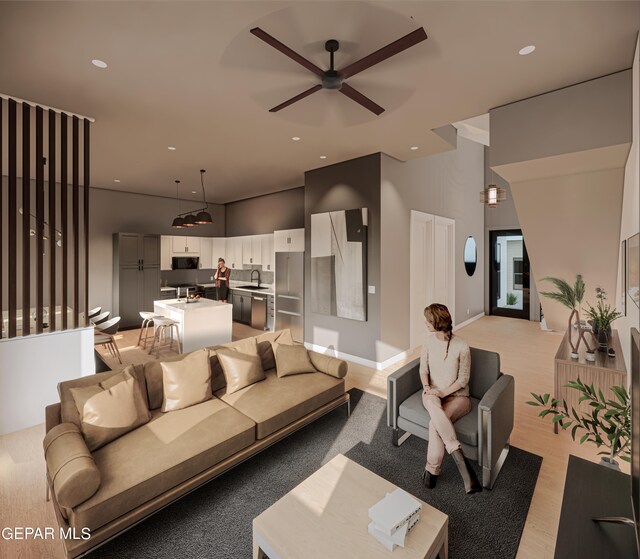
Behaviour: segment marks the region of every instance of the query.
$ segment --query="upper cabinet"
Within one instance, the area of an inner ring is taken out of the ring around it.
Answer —
[[[161,248],[160,269],[163,271],[172,270],[172,236],[161,236]]]
[[[274,242],[275,252],[304,252],[305,248],[304,228],[300,229],[274,231]]]
[[[273,234],[262,235],[261,251],[262,253],[261,261],[262,269],[265,270],[272,271],[275,269],[274,238]]]
[[[199,255],[200,251],[200,237],[176,236],[172,236],[172,250],[175,255]]]
[[[213,261],[213,238],[200,238],[200,250],[199,269],[214,269],[215,267]]]
[[[242,264],[250,266],[261,265],[262,259],[262,235],[255,235],[242,237]]]
[[[217,268],[217,263],[219,258],[223,258],[226,264],[227,259],[226,244],[227,238],[212,238],[212,243],[213,269]]]
[[[226,262],[227,266],[233,269],[242,269],[243,265],[243,238],[241,237],[226,238],[226,251],[227,255]]]

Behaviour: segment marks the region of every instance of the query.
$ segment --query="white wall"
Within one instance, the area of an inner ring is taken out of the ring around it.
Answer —
[[[382,155],[381,188],[382,226],[381,233],[381,283],[382,305],[381,340],[388,346],[386,351],[403,351],[409,348],[409,261],[410,239],[410,210],[415,210],[455,220],[455,323],[459,324],[484,312],[484,273],[485,259],[484,205],[478,199],[484,180],[484,146],[459,136],[455,150],[402,163],[386,155]],[[473,236],[477,244],[477,267],[473,277],[468,277],[463,262],[464,246],[468,236]]]
[[[37,335],[26,337],[0,340],[0,435],[12,432],[43,423],[45,416],[45,406],[58,402],[57,384],[63,381],[95,373],[94,348],[94,332],[92,327]]]
[[[622,214],[620,233],[620,242],[639,232],[640,228],[640,92],[640,40],[636,46],[633,68],[632,89],[632,143],[625,169]],[[627,368],[630,372],[630,327],[640,327],[640,314],[638,308],[628,295],[622,292],[621,266],[619,266],[617,284],[618,288],[617,307],[621,308],[622,298],[626,297],[627,311],[627,316],[619,319],[614,323],[614,327],[618,329]]]

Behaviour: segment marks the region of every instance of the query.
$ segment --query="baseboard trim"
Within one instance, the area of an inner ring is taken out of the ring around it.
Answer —
[[[383,370],[395,363],[404,359],[411,355],[413,351],[412,349],[406,350],[382,362],[378,362],[363,358],[322,346],[308,342],[303,343],[307,349],[320,353],[341,359],[370,368],[378,370]]]
[[[467,326],[485,316],[485,312],[483,312],[479,314],[457,325],[452,329],[456,331]]]

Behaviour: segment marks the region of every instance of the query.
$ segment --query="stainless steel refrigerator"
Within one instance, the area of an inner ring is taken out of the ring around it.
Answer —
[[[304,252],[277,252],[276,257],[275,280],[275,330],[290,328],[294,341],[304,342]]]

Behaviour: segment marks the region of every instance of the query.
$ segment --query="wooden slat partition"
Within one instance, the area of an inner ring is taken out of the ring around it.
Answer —
[[[30,141],[31,137],[30,131],[31,123],[30,117],[31,113],[31,108],[28,104],[23,104],[22,109],[22,146],[23,151],[22,156],[22,335],[26,336],[30,334],[30,314],[31,263],[30,244],[30,224],[31,202],[31,159],[30,155],[31,147]]]
[[[11,98],[8,102],[8,174],[9,178],[8,185],[8,206],[7,210],[8,218],[8,273],[7,277],[8,281],[8,337],[16,337],[17,296],[17,217],[18,213],[17,198],[17,103]]]
[[[84,274],[84,298],[85,320],[85,325],[89,326],[89,319],[88,315],[89,307],[89,216],[90,172],[90,123],[88,119],[84,119],[83,150],[83,167],[84,215],[84,245],[85,251]]]
[[[36,270],[36,334],[43,333],[44,282],[44,241],[43,237],[45,233],[44,222],[45,222],[44,209],[44,163],[43,110],[39,105],[36,109],[36,144],[35,148],[36,176],[36,222],[34,226],[36,233],[36,252],[35,256]]]
[[[56,316],[55,312],[56,302],[56,244],[57,240],[56,217],[57,208],[56,207],[56,112],[49,108],[49,122],[48,133],[49,153],[47,162],[49,171],[48,175],[49,241],[49,315],[48,320],[50,333],[56,330]]]
[[[0,338],[10,338],[20,335],[39,334],[89,325],[88,315],[89,305],[90,151],[90,119],[6,97],[0,97],[0,171],[3,167],[4,147],[8,156],[6,164],[8,179],[0,191],[0,234],[5,240],[0,246],[0,308],[3,312]],[[7,100],[6,118],[3,111]],[[80,314],[86,317],[81,323]]]
[[[72,215],[73,237],[74,241],[73,248],[73,293],[72,298],[73,320],[74,329],[79,327],[79,238],[80,231],[79,222],[79,118],[73,115],[72,120]]]
[[[67,114],[60,114],[61,124],[61,181],[61,208],[60,212],[61,222],[62,256],[62,289],[61,306],[63,310],[61,314],[62,318],[62,330],[68,329],[68,314],[66,310],[68,306],[68,226],[67,219],[68,211],[67,184],[68,176],[67,172],[68,164],[68,147],[67,124]]]

